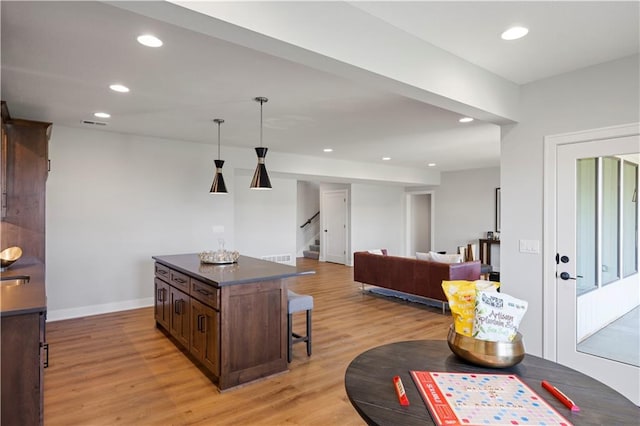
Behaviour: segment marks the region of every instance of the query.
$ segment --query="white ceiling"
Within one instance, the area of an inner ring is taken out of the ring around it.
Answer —
[[[257,95],[271,98],[264,106],[264,145],[272,151],[381,163],[381,157],[390,156],[394,165],[422,168],[433,161],[441,171],[494,166],[499,165],[499,128],[494,124],[477,121],[462,126],[458,121],[461,115],[407,97],[260,52],[98,2],[2,2],[2,99],[7,101],[12,116],[40,120],[73,127],[87,127],[81,120],[98,120],[91,113],[104,110],[112,114],[103,130],[213,144],[217,142],[217,131],[212,118],[225,118],[222,130],[222,146],[255,147],[259,141],[259,105],[251,100]],[[504,78],[520,84],[639,52],[638,2],[548,2],[354,2],[355,7]],[[498,38],[499,33],[512,23],[522,23],[532,28],[528,38],[508,44]],[[134,40],[142,32],[151,30],[162,35],[165,45],[158,49],[144,48]],[[121,81],[131,88],[131,94],[119,94],[109,91],[108,84]],[[335,149],[330,155],[321,151],[328,147]]]
[[[391,2],[356,2],[353,5],[421,39],[515,83],[522,84],[638,53],[640,49],[640,10],[638,1],[497,1],[493,2],[475,1],[441,1]],[[513,25],[520,25],[531,29],[526,38],[512,42],[505,42],[498,37],[502,31]]]

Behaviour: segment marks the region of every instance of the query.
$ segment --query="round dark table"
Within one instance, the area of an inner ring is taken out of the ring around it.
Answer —
[[[350,401],[362,418],[370,425],[434,425],[433,420],[410,375],[409,370],[469,373],[504,373],[515,374],[532,389],[541,396],[562,415],[575,425],[640,425],[640,408],[615,390],[584,374],[551,361],[527,354],[522,362],[510,368],[494,369],[476,366],[469,364],[452,353],[445,340],[420,340],[393,343],[374,348],[361,354],[350,363],[345,374],[345,388]],[[541,380],[547,380],[566,394],[581,408],[580,412],[572,412],[541,386]],[[397,375],[401,377],[410,405],[405,407],[401,406],[396,395],[392,380]]]

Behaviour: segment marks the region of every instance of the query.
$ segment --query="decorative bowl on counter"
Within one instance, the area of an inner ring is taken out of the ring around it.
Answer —
[[[202,263],[219,264],[228,264],[237,262],[239,256],[239,252],[235,251],[217,250],[219,251],[206,251],[199,253],[199,258]]]
[[[518,333],[513,341],[509,342],[502,342],[481,340],[457,333],[451,324],[447,339],[448,344],[453,353],[465,360],[473,364],[486,367],[497,368],[506,368],[517,364],[523,360],[525,355],[525,350],[521,334]]]
[[[15,246],[14,247],[10,247],[0,252],[0,266],[2,269],[6,268],[10,266],[22,256],[22,248]]]

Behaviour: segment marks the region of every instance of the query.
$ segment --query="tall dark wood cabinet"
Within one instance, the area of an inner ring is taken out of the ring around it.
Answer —
[[[0,351],[1,379],[0,424],[4,425],[43,425],[44,369],[48,355],[45,331],[46,312],[45,273],[45,186],[48,173],[48,145],[51,123],[10,118],[6,102],[1,102],[2,117],[1,148],[1,198],[0,249],[17,246],[22,249],[23,257],[1,274],[4,279],[19,275],[27,275],[31,278],[27,289],[2,287],[2,295],[0,299],[0,328],[1,342]]]
[[[44,262],[45,258],[45,206],[46,194],[45,187],[48,174],[48,142],[50,134],[51,123],[9,118],[5,122],[6,116],[3,120],[2,153],[2,220],[3,224],[0,245],[3,248],[19,245],[24,253],[37,258]]]

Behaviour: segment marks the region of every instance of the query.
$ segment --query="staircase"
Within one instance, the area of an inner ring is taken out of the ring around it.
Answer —
[[[306,258],[318,260],[319,258],[320,242],[317,238],[314,245],[313,244],[309,246],[309,250],[304,250],[302,255]]]

